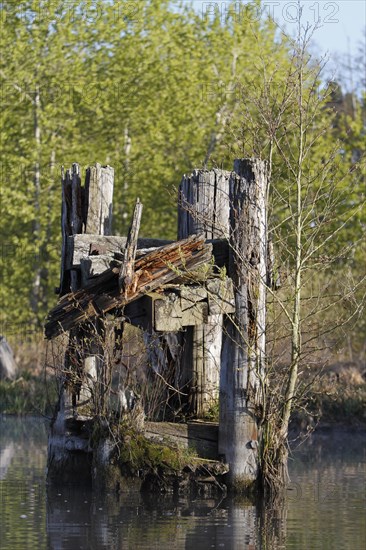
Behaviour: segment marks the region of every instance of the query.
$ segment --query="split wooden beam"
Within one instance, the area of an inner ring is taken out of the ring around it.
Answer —
[[[180,184],[179,190],[178,211],[178,238],[184,238],[191,234],[204,234],[207,239],[224,239],[229,237],[229,181],[231,176],[231,172],[219,169],[211,170],[195,170],[188,176],[184,175]]]
[[[87,257],[108,256],[112,259],[115,258],[122,260],[124,256],[124,250],[126,246],[127,238],[120,236],[106,236],[90,234],[77,234],[68,237],[67,242],[66,269],[80,269],[82,260]],[[138,238],[137,243],[137,252],[136,256],[146,253],[148,249],[158,248],[174,242],[170,240],[155,239],[149,238]],[[218,252],[219,258],[228,258],[228,247],[220,246]]]
[[[129,289],[133,282],[134,270],[134,265],[136,256],[138,236],[140,227],[143,206],[138,197],[135,206],[131,226],[130,226],[124,251],[124,256],[119,274],[119,279],[118,283],[122,293],[123,291],[126,299],[127,297]]]
[[[94,165],[87,169],[86,173],[85,190],[84,194],[85,198],[83,206],[85,222],[85,233],[104,235],[110,235],[112,231],[112,208],[113,194],[114,172],[113,168],[109,166],[101,166],[98,162]]]
[[[75,232],[75,219],[72,218],[75,217],[76,207],[72,205],[79,202],[77,195],[78,192],[76,187],[77,179],[72,176],[76,173],[79,173],[78,165],[74,164],[71,170],[66,170],[65,172],[62,166],[61,178],[62,192],[62,204],[61,219],[62,241],[61,260],[60,283],[58,291],[61,296],[71,290],[71,274],[66,265],[67,249],[67,238]]]
[[[49,314],[45,327],[45,334],[47,338],[51,338],[93,317],[103,315],[112,310],[123,306],[137,299],[141,296],[175,280],[184,273],[188,274],[202,265],[210,261],[212,256],[212,245],[205,243],[204,237],[193,236],[187,239],[159,248],[147,254],[135,262],[133,281],[129,287],[126,295],[120,293],[118,282],[120,268],[115,267],[96,277],[83,289],[75,293],[71,293],[63,297],[55,308]]]

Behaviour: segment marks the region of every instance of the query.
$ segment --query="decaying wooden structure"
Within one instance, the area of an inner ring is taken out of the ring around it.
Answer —
[[[62,472],[88,468],[93,450],[90,435],[83,434],[83,427],[97,415],[108,418],[110,403],[105,393],[113,374],[105,343],[111,332],[121,335],[127,323],[139,327],[147,334],[176,335],[180,351],[168,367],[176,372],[174,392],[184,396],[185,423],[146,422],[138,428],[148,437],[169,438],[184,445],[192,445],[203,458],[220,460],[227,465],[227,485],[248,485],[256,479],[258,472],[258,447],[264,390],[265,290],[270,278],[267,266],[267,223],[266,214],[267,171],[265,162],[255,159],[235,160],[233,171],[215,170],[196,170],[189,176],[184,176],[179,189],[178,214],[178,242],[138,238],[143,205],[137,200],[128,236],[112,236],[113,168],[97,164],[88,169],[83,187],[78,164],[62,174],[62,251],[59,302],[49,314],[45,327],[48,340],[67,333],[69,341],[63,372],[64,388],[57,417],[51,429],[48,463],[49,478],[54,479]],[[220,423],[205,423],[204,419],[219,401]],[[120,411],[133,408],[134,404],[128,404],[128,388],[118,394]],[[123,346],[123,339],[114,339],[114,346]]]

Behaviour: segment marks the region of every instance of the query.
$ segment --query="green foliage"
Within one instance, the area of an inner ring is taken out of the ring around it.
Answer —
[[[1,2],[2,25],[0,75],[3,97],[1,120],[2,153],[1,180],[2,210],[0,234],[2,240],[0,297],[2,305],[1,332],[9,332],[9,325],[40,326],[54,296],[54,289],[58,284],[60,248],[60,167],[78,161],[83,168],[96,161],[115,167],[114,233],[125,233],[135,197],[139,195],[145,206],[141,233],[168,238],[175,237],[176,199],[172,191],[184,172],[216,159],[221,163],[228,155],[222,139],[228,118],[235,116],[243,82],[253,82],[252,69],[259,50],[275,64],[286,57],[286,48],[275,40],[275,32],[268,25],[263,27],[250,9],[240,18],[230,16],[225,20],[204,18],[185,3],[173,10],[167,0],[148,0],[136,3],[86,2],[56,2],[27,0],[19,3]]]
[[[2,305],[0,333],[18,333],[39,328],[54,299],[54,288],[58,286],[60,263],[60,167],[78,161],[83,169],[96,161],[115,167],[114,233],[126,233],[136,195],[144,204],[141,234],[174,239],[176,232],[176,198],[173,190],[183,174],[194,168],[220,166],[231,169],[233,157],[254,156],[268,158],[271,153],[271,135],[277,130],[278,139],[289,155],[296,155],[296,125],[293,115],[297,94],[289,94],[290,86],[296,86],[292,72],[294,58],[290,41],[279,34],[274,22],[258,19],[253,2],[243,6],[239,17],[234,2],[226,17],[204,17],[185,2],[173,8],[168,0],[149,0],[133,3],[113,3],[108,1],[52,2],[45,0],[0,3],[2,21],[0,75],[3,105],[0,123],[2,143],[1,180],[1,216],[0,301]],[[360,206],[364,190],[365,166],[358,168],[365,150],[364,98],[352,98],[335,85],[327,91],[320,85],[315,89],[308,82],[306,100],[316,105],[320,95],[324,95],[314,116],[311,132],[319,134],[303,173],[309,220],[306,233],[309,244],[343,220],[345,228],[329,246],[358,276],[365,249],[361,241],[366,212]],[[281,222],[276,253],[282,252],[282,240],[290,245],[294,235],[289,223],[283,223],[293,205],[282,200],[285,190],[291,196],[291,184],[287,167],[278,151],[273,152],[273,181],[281,193],[273,203],[272,226]],[[341,181],[337,202],[340,216],[330,224],[317,225],[327,204],[325,198],[314,212],[310,201],[321,186],[331,192],[334,177]],[[336,161],[332,170],[325,161],[330,155]],[[360,244],[352,250],[346,246],[355,241]],[[356,212],[352,220],[346,221],[351,211]]]

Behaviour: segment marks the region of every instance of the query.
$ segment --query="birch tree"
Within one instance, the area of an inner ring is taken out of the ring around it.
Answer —
[[[287,483],[288,434],[292,411],[300,404],[305,390],[304,375],[315,361],[324,365],[330,353],[329,348],[341,345],[345,328],[349,329],[361,319],[365,301],[365,278],[360,268],[365,232],[364,162],[363,149],[359,141],[364,131],[363,124],[353,126],[353,132],[341,133],[330,98],[332,87],[321,81],[324,62],[313,59],[308,52],[312,29],[301,27],[300,22],[298,39],[291,44],[292,54],[289,67],[270,68],[263,57],[257,67],[262,74],[262,84],[259,89],[248,91],[242,104],[242,115],[232,128],[236,151],[244,150],[244,157],[252,153],[268,160],[271,177],[268,195],[270,203],[269,234],[275,250],[276,266],[275,282],[280,278],[282,282],[282,289],[274,291],[276,284],[267,286],[269,320],[267,353],[266,392],[262,421],[261,459],[263,484],[271,492],[275,492]]]

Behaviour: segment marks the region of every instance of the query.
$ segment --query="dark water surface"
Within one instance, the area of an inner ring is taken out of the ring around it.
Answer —
[[[91,491],[75,487],[61,490],[46,489],[45,474],[47,447],[47,427],[41,419],[1,418],[0,423],[0,550],[52,549],[63,550],[93,549],[194,550],[206,549],[265,550],[287,549],[306,550],[366,550],[366,432],[331,431],[318,433],[299,448],[293,455],[290,465],[291,482],[286,503],[279,509],[272,509],[261,506],[255,507],[250,502],[202,500],[191,502],[183,499],[175,500],[171,497],[114,496],[102,497],[93,495]]]

